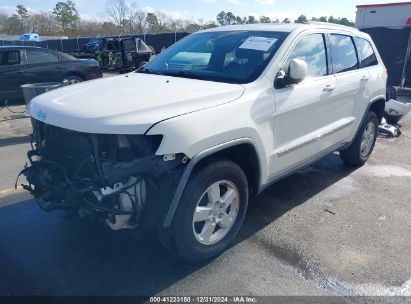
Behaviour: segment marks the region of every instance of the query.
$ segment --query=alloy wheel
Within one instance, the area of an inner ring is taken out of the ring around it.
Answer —
[[[203,245],[212,245],[217,243],[225,237],[231,230],[234,224],[238,214],[240,201],[240,195],[238,190],[234,184],[225,180],[216,182],[209,187],[203,194],[197,204],[193,216],[193,232],[197,241]]]
[[[362,136],[360,148],[361,157],[366,158],[371,151],[373,147],[375,141],[376,135],[376,128],[375,124],[371,121],[367,125]]]

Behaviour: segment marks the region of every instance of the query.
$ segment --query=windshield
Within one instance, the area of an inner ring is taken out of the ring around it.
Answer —
[[[256,31],[226,31],[224,32],[207,32],[192,34],[174,45],[158,56],[138,72],[199,79],[222,82],[243,84],[251,82],[255,80],[259,77],[289,33],[278,32]]]

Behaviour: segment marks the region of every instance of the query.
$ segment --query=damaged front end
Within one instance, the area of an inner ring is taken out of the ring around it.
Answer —
[[[94,134],[83,133],[69,130],[35,121],[32,139],[32,150],[28,152],[29,163],[21,172],[27,179],[28,184],[21,186],[33,194],[40,207],[46,211],[58,209],[72,210],[82,214],[95,215],[102,219],[114,230],[126,228],[137,228],[142,226],[146,211],[161,212],[166,206],[157,206],[155,201],[160,193],[167,193],[166,198],[171,196],[176,182],[179,178],[188,159],[183,155],[161,156],[155,155],[163,136]]]

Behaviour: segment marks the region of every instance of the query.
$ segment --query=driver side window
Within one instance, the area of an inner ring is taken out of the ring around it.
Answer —
[[[324,76],[328,74],[327,61],[327,55],[325,46],[324,35],[322,34],[311,34],[304,37],[297,43],[283,67],[283,69],[287,74],[289,67],[290,61],[293,59],[302,59],[307,63],[308,67],[308,77],[312,77],[312,78]]]

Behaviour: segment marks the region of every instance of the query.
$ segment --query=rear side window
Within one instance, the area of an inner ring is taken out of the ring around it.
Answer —
[[[354,70],[358,68],[358,64],[356,52],[351,36],[340,35],[336,34],[330,34],[330,40],[331,54],[333,65],[333,72],[335,74],[349,71]]]
[[[48,51],[36,50],[28,50],[26,51],[27,55],[27,58],[28,64],[49,63],[50,61],[51,63],[50,54]]]
[[[50,58],[51,62],[56,62],[60,61],[59,56],[56,54],[52,52],[50,52]]]
[[[370,42],[365,39],[359,38],[354,38],[357,48],[359,56],[360,63],[360,67],[363,68],[378,65],[378,61],[374,51],[370,43]]]
[[[13,65],[20,64],[20,52],[16,50],[17,51],[10,51],[0,52],[0,65]]]
[[[297,44],[290,55],[283,69],[286,71],[288,71],[290,61],[293,59],[302,59],[307,63],[308,67],[308,77],[319,77],[324,76],[328,74],[327,67],[327,58],[325,46],[324,37],[322,34],[311,34],[302,38]]]

